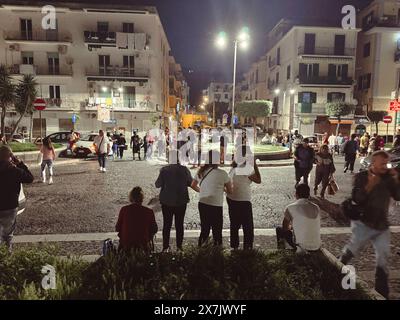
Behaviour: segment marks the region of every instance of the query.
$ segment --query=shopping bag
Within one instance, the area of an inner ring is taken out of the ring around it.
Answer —
[[[328,194],[330,195],[334,195],[338,192],[339,188],[335,180],[333,178],[331,179],[330,180],[328,186]]]

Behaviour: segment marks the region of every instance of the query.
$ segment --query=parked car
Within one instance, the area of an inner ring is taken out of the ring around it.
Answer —
[[[97,133],[89,133],[91,134],[83,135],[75,144],[73,150],[74,155],[77,157],[81,157],[85,158],[93,156],[96,156],[96,152],[95,148],[94,143],[95,138],[100,134]],[[112,156],[113,154],[112,148],[110,146],[110,151],[109,155]],[[104,138],[107,139],[107,137]]]
[[[11,142],[15,142],[24,143],[26,142],[25,137],[24,139],[23,135],[19,134],[14,134],[11,138],[11,135],[10,134],[6,134],[6,137],[7,141]]]
[[[392,168],[396,168],[400,169],[400,148],[397,148],[387,151],[389,155],[389,166]],[[363,171],[368,170],[371,164],[372,158],[371,154],[370,156],[365,157],[361,158],[360,162],[361,166],[360,171]]]

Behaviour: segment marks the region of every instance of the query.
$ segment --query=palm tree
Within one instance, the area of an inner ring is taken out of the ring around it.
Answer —
[[[37,83],[33,75],[29,74],[28,75],[24,75],[23,79],[19,83],[16,88],[16,96],[15,107],[16,111],[20,114],[20,116],[15,125],[12,131],[12,135],[15,133],[23,117],[27,115],[27,114],[31,115],[34,110],[33,104],[35,100],[37,95],[37,91],[36,89]]]
[[[0,141],[5,134],[5,120],[7,108],[13,105],[15,101],[15,86],[12,82],[8,69],[3,63],[0,67],[0,98],[1,118]]]

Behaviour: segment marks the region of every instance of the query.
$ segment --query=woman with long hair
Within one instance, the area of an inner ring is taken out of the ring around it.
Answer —
[[[323,200],[325,197],[325,192],[331,178],[335,171],[336,171],[332,155],[329,151],[329,146],[325,144],[320,147],[319,151],[316,155],[316,163],[317,161],[316,172],[314,190],[314,195],[316,196],[318,192],[318,188],[322,181],[322,188],[320,196]]]
[[[232,186],[228,174],[223,170],[219,168],[220,159],[220,155],[218,151],[210,150],[204,166],[200,168],[192,184],[192,188],[196,191],[200,193],[200,197],[198,206],[200,215],[201,231],[198,243],[200,246],[208,240],[210,229],[212,229],[214,245],[222,245],[223,212],[223,205],[224,191],[229,195],[232,191]]]
[[[46,184],[46,167],[48,167],[49,171],[49,178],[48,182],[49,184],[53,184],[53,164],[55,160],[56,156],[55,151],[50,138],[48,137],[43,140],[43,143],[40,150],[40,151],[42,155],[41,170],[41,174],[42,182]]]

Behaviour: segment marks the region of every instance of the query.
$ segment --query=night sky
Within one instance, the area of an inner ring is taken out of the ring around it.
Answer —
[[[216,34],[220,31],[225,31],[234,37],[242,26],[250,27],[251,37],[251,46],[246,52],[239,52],[238,61],[238,76],[247,70],[249,65],[265,53],[265,41],[267,32],[282,18],[287,17],[301,18],[336,19],[339,27],[341,19],[341,8],[347,4],[354,4],[358,9],[368,4],[371,0],[112,0],[112,3],[155,5],[159,12],[176,61],[183,66],[191,89],[191,102],[196,104],[202,89],[207,87],[207,83],[213,79],[217,80],[232,81],[233,65],[233,47],[225,51],[218,50],[214,44]],[[110,3],[110,0],[92,0],[97,3]],[[91,0],[87,0],[83,2],[93,2]]]

